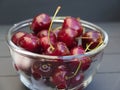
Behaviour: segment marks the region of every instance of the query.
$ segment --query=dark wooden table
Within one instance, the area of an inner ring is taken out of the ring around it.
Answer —
[[[95,23],[98,25],[102,27],[108,33],[109,37],[109,43],[107,47],[105,49],[105,53],[103,57],[103,60],[99,69],[92,82],[85,90],[120,90],[120,47],[120,21],[119,23],[115,22],[117,23],[113,22],[115,23]],[[12,59],[9,53],[9,51],[5,41],[5,37],[7,34],[8,29],[12,26],[9,25],[0,25],[0,90],[29,90],[20,82],[19,77],[17,73],[12,66]]]

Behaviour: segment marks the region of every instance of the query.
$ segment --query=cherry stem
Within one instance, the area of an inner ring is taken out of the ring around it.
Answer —
[[[87,43],[86,46],[85,53],[88,49],[89,50],[91,49],[89,47],[94,43],[92,42],[88,45]]]
[[[88,45],[86,45],[86,47],[85,51],[90,50],[94,50],[100,46],[103,42],[102,38],[101,40],[97,46],[93,49],[90,49],[90,46],[94,43],[92,42]]]
[[[70,79],[77,75],[78,72],[81,66],[81,61],[80,61],[78,66],[76,70],[72,76],[67,76],[66,79]]]
[[[53,22],[55,18],[61,7],[62,6],[58,6],[53,17],[52,18],[49,29],[48,30],[48,40],[50,44],[50,47],[53,51],[54,49],[54,48],[50,41],[50,30],[51,32]]]

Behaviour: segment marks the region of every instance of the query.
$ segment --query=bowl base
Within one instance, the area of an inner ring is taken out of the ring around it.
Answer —
[[[20,79],[21,81],[27,88],[29,88],[30,90],[57,90],[55,88],[51,88],[44,85],[43,84],[42,82],[40,86],[40,82],[33,81],[33,79],[32,79],[32,82],[32,83],[30,78],[28,79],[28,77],[27,78],[23,75],[22,74],[20,75]],[[34,82],[34,84],[32,82]],[[39,85],[38,84],[39,84]],[[38,87],[39,86],[39,87]]]
[[[29,88],[30,90],[56,90],[56,88],[52,88],[44,85],[44,86],[42,82],[38,82],[33,80],[32,78],[28,78],[27,76],[24,76],[24,75],[20,74],[20,79],[21,81],[26,87]],[[82,84],[82,88],[86,88],[92,81],[93,78],[92,76],[90,77],[86,80],[83,82],[83,84]],[[34,85],[33,83],[35,83]],[[70,88],[69,90],[71,90]],[[81,88],[80,90],[82,90]],[[40,83],[41,83],[41,86]],[[61,89],[64,90],[64,89]],[[31,81],[33,81],[31,82]],[[34,82],[32,83],[32,82]],[[38,86],[40,86],[38,87]],[[26,77],[27,77],[27,78]],[[39,85],[38,84],[39,84]],[[38,86],[37,86],[38,85]],[[81,87],[81,86],[80,86]],[[72,89],[73,90],[73,89]]]

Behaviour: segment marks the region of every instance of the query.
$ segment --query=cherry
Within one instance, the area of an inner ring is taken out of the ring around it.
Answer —
[[[71,72],[71,74],[73,74],[74,77],[74,74],[77,74],[81,70],[81,64],[83,63],[77,59],[74,59],[70,61],[65,63],[69,69],[69,72]],[[75,47],[70,50],[71,55],[78,55],[78,54],[84,54],[85,53],[85,51],[81,45]],[[72,75],[71,76],[72,76]]]
[[[34,18],[31,25],[31,29],[32,29],[34,33],[37,33],[43,29],[48,29],[50,25],[51,21],[51,20],[50,16],[44,13],[40,14],[35,17]]]
[[[49,37],[47,36],[40,37],[39,35],[40,38],[39,39],[40,44],[44,50],[45,52],[47,50],[51,43],[53,46],[55,44],[57,40],[55,35],[52,33],[51,32]]]
[[[20,31],[18,33],[17,31],[14,35],[13,33],[12,40],[12,42],[17,45],[18,45],[19,39],[24,35],[28,33]]]
[[[71,54],[73,55],[84,54],[85,52],[85,51],[81,45],[80,45],[78,46],[77,46],[71,49]]]
[[[89,57],[85,56],[87,57],[83,57],[79,59],[77,59],[77,58],[71,61],[66,63],[66,64],[69,68],[70,72],[77,73],[76,71],[80,72],[81,71],[86,71],[90,66],[92,61]],[[71,66],[72,66],[72,67],[71,68]]]
[[[77,42],[75,39],[75,38],[77,35],[77,31],[76,31],[72,29],[67,27],[68,28],[64,28],[61,30],[60,31],[58,34],[58,40],[65,43],[69,48],[71,48],[75,46],[77,46],[78,43]]]
[[[66,77],[67,71],[65,66],[63,65],[62,65],[57,68],[56,69],[53,74],[52,77],[52,82],[55,86],[56,84],[57,89],[65,89],[67,86]]]
[[[76,68],[76,71],[79,65],[80,65],[79,71],[80,70],[84,71],[88,69],[91,63],[91,59],[89,57],[85,56],[86,57],[80,57],[82,58],[78,59],[77,58],[73,60],[70,62],[69,62],[71,67],[72,65],[74,68],[70,70],[74,70],[74,72]],[[71,48],[71,54],[74,55],[84,54],[85,52],[85,51],[81,45],[80,45],[76,47],[75,46],[72,50]],[[81,66],[80,64],[81,62]],[[69,64],[68,63],[68,65],[69,65]]]
[[[64,20],[62,27],[63,28],[69,27],[70,28],[76,31],[77,31],[77,36],[78,36],[82,35],[83,31],[83,28],[81,24],[76,18],[72,17],[66,17]]]
[[[48,30],[47,29],[43,29],[45,30],[40,30],[42,31],[38,32],[37,37],[39,37],[39,38],[48,36]],[[50,37],[55,37],[56,39],[56,35],[51,31],[50,32]]]
[[[86,71],[90,66],[92,61],[89,57],[85,56],[87,57],[83,57],[80,59],[81,63],[81,69],[82,71]]]
[[[91,30],[92,31],[87,31],[81,36],[83,37],[82,40],[82,45],[86,50],[87,51],[91,50],[97,47],[103,42],[101,33],[100,32]]]
[[[59,56],[63,56],[71,54],[70,53],[70,52],[65,43],[61,42],[56,42],[54,46],[54,50],[53,50],[49,47],[46,52],[47,55]]]
[[[39,37],[39,40],[40,44],[45,51],[47,50],[47,49],[50,45],[50,44],[54,45],[56,43],[57,39],[55,34],[51,31],[50,30],[50,35],[48,37],[49,31],[47,30],[40,30],[42,31],[38,32],[37,37]]]
[[[20,38],[19,42],[19,46],[29,51],[34,52],[38,52],[40,48],[39,43],[39,39],[35,36],[34,36],[31,34],[26,34]]]
[[[33,75],[34,79],[38,80],[41,79],[42,75],[40,71],[39,72],[40,62],[35,63],[37,62],[35,62],[32,66],[31,69],[32,77]]]
[[[54,62],[44,61],[36,61],[38,62],[34,62],[34,64],[33,64],[31,69],[33,77],[37,80],[41,78],[49,78],[52,74],[54,70],[56,67]]]
[[[46,29],[42,30],[41,31],[37,33],[37,37],[41,38],[42,37],[48,36],[48,30],[44,30]]]
[[[77,75],[69,79],[70,81],[69,87],[72,88],[78,85],[82,84],[82,83],[84,79],[84,74],[80,72],[77,74]]]

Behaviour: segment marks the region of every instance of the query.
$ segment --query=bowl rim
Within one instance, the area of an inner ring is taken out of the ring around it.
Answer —
[[[85,54],[76,55],[62,56],[56,56],[44,55],[35,53],[22,49],[21,48],[16,46],[11,40],[11,35],[12,37],[11,33],[14,29],[15,31],[20,28],[23,27],[30,25],[33,19],[26,19],[28,20],[21,21],[13,25],[9,30],[7,34],[6,41],[9,48],[11,51],[11,49],[20,54],[34,58],[40,58],[53,59],[57,59],[68,60],[76,58],[80,58],[86,56],[91,56],[98,53],[103,50],[104,50],[104,49],[107,45],[109,40],[108,39],[108,35],[105,30],[104,30],[100,27],[90,22],[84,20],[80,20],[80,22],[84,27],[88,27],[94,30],[98,30],[103,34],[104,38],[103,43],[97,48],[85,53]],[[57,16],[53,22],[59,23],[63,23],[63,22],[66,17],[64,16]]]

